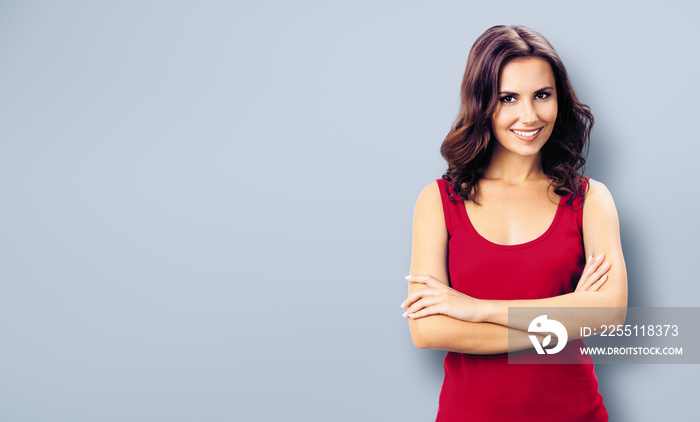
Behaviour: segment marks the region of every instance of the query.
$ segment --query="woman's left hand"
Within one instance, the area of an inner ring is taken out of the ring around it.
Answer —
[[[400,306],[408,310],[402,315],[407,318],[415,319],[431,315],[442,314],[461,320],[469,322],[482,322],[484,306],[487,302],[466,295],[451,288],[430,275],[413,275],[405,277],[408,282],[425,284],[425,287],[414,291],[408,295],[407,299]]]

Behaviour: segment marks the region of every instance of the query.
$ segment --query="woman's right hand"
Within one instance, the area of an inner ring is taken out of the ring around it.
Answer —
[[[590,291],[598,291],[607,280],[607,274],[611,267],[610,263],[606,262],[604,258],[604,254],[600,254],[595,260],[592,256],[588,258],[580,279],[576,287],[575,292]]]

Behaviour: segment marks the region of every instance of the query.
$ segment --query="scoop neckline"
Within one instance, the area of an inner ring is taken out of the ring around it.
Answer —
[[[466,209],[466,201],[462,201],[462,211],[465,217],[469,227],[477,237],[484,243],[490,246],[500,249],[518,249],[533,246],[543,241],[551,235],[555,230],[561,218],[564,206],[564,202],[567,195],[562,195],[559,200],[558,207],[553,220],[550,224],[546,231],[537,237],[529,241],[522,243],[510,245],[506,245],[493,242],[487,239],[479,233],[473,225]]]

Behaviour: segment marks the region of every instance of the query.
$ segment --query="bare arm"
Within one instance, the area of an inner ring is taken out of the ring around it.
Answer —
[[[414,344],[420,348],[438,349],[473,354],[492,354],[508,352],[508,333],[516,334],[516,330],[500,325],[488,323],[468,322],[444,315],[435,314],[423,318],[409,319],[409,327]],[[443,212],[438,183],[434,181],[422,191],[416,203],[413,225],[413,241],[410,274],[429,274],[445,286],[449,285],[447,262],[448,235]],[[511,337],[510,351],[533,347],[525,333],[519,332],[521,338],[514,345]],[[421,283],[409,283],[409,294],[426,287]]]
[[[464,321],[492,323],[520,330],[527,330],[528,320],[508,322],[508,307],[566,307],[588,308],[599,307],[616,308],[615,312],[586,312],[580,324],[595,326],[602,322],[616,325],[624,320],[627,298],[627,276],[621,247],[617,214],[612,197],[604,185],[592,180],[586,198],[583,214],[583,233],[586,256],[605,255],[607,259],[593,262],[587,265],[584,274],[588,274],[587,279],[581,278],[586,288],[577,288],[576,292],[547,299],[495,301],[479,300],[451,291],[431,281],[427,286],[432,283],[433,288],[422,290],[417,289],[406,299],[409,306],[408,315],[417,320],[436,313],[442,313]]]
[[[508,323],[508,307],[545,307],[614,308],[607,312],[587,312],[581,324],[596,326],[603,324],[617,325],[624,322],[627,299],[627,274],[621,245],[618,216],[613,199],[606,186],[592,179],[587,193],[583,211],[583,237],[586,256],[593,257],[605,256],[605,265],[608,265],[607,280],[595,291],[579,291],[559,296],[544,299],[530,300],[488,301],[483,320],[520,329],[527,329],[525,320]]]

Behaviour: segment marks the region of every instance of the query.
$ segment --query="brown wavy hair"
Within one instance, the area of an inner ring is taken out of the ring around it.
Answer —
[[[536,31],[523,26],[510,26],[498,25],[488,29],[476,40],[470,51],[461,87],[461,108],[441,147],[441,154],[448,164],[448,169],[442,177],[452,184],[455,194],[463,199],[475,202],[478,195],[477,185],[490,162],[494,141],[492,129],[492,117],[497,107],[499,78],[500,72],[504,65],[513,59],[535,57],[548,61],[555,77],[558,106],[558,112],[552,134],[540,152],[543,171],[551,179],[556,195],[575,193],[567,202],[570,206],[582,188],[579,171],[585,165],[591,130],[594,120],[589,107],[579,102],[575,94],[562,61],[547,39]]]

